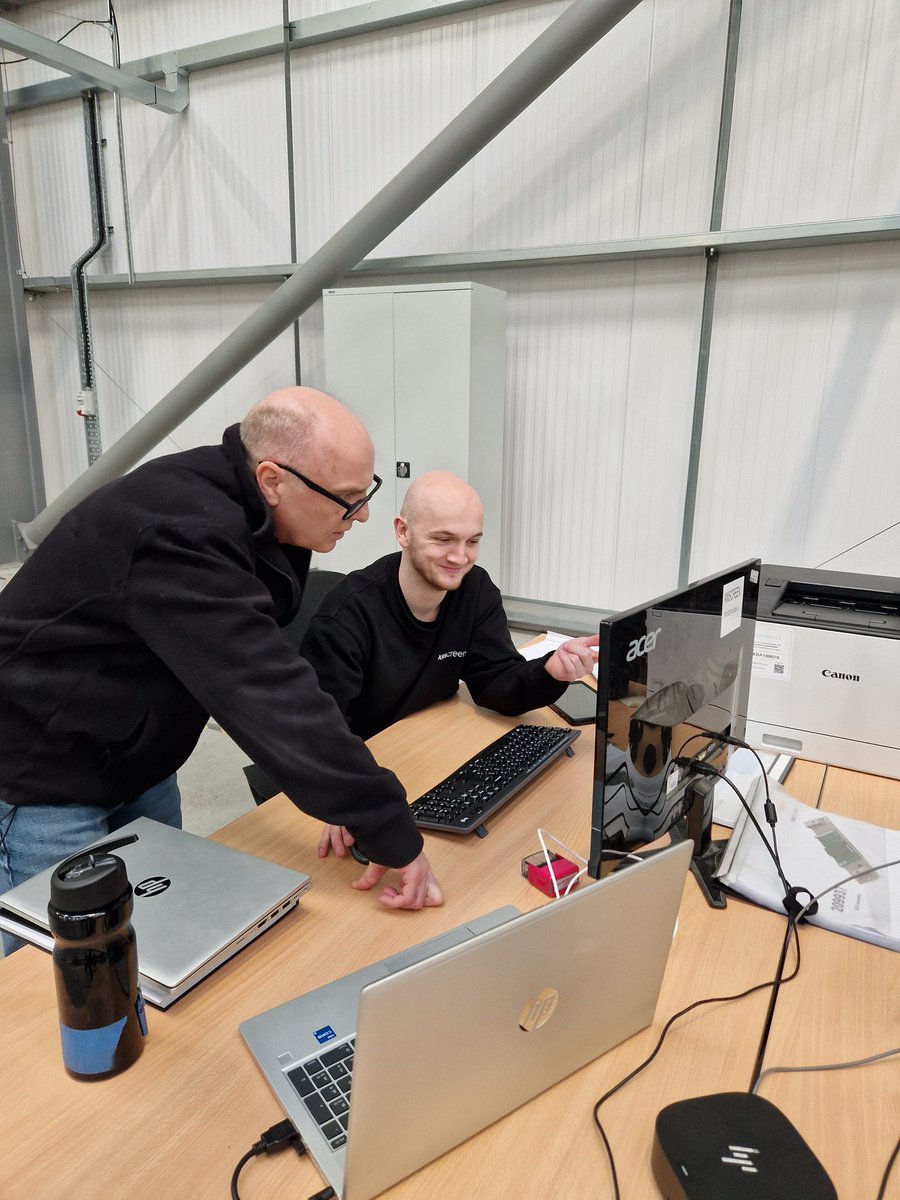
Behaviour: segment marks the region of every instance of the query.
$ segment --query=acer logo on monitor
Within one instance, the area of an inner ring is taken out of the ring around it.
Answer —
[[[626,661],[630,662],[645,655],[654,649],[657,638],[662,629],[658,628],[637,639],[633,640],[629,645],[628,651],[626,657]]]

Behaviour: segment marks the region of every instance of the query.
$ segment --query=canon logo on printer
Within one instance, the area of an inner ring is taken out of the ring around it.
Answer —
[[[833,671],[824,668],[821,673],[824,677],[829,678],[847,681],[860,682],[860,675]]]
[[[134,895],[142,897],[150,897],[160,894],[168,889],[171,885],[171,879],[166,877],[148,877],[137,884],[134,888]]]

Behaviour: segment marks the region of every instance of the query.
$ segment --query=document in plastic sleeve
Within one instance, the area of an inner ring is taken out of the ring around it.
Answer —
[[[880,864],[900,858],[900,832],[809,807],[790,796],[781,786],[770,780],[770,794],[778,815],[776,833],[782,869],[789,883],[817,895],[833,885],[840,884],[820,899],[817,913],[808,917],[809,923],[894,950],[900,950],[900,867],[880,868]],[[772,910],[783,911],[784,890],[772,859],[745,811],[738,817],[716,878],[736,893]],[[772,833],[763,815],[764,793],[758,788],[751,802],[753,813],[769,840]],[[841,883],[848,875],[856,878]]]

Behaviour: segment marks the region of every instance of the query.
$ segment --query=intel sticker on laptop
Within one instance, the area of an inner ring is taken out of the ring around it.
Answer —
[[[313,1032],[316,1039],[321,1045],[335,1039],[336,1035],[332,1027],[327,1025]]]

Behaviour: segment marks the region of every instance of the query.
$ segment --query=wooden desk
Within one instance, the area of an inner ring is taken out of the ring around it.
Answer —
[[[4,1034],[0,1065],[4,1126],[0,1195],[6,1200],[225,1198],[233,1166],[262,1132],[283,1116],[237,1032],[239,1021],[322,983],[506,902],[527,910],[547,901],[520,876],[519,860],[536,849],[539,825],[576,850],[587,853],[594,731],[585,727],[573,758],[557,761],[541,780],[490,820],[487,839],[429,835],[426,848],[446,894],[446,906],[417,913],[393,913],[348,886],[361,869],[355,862],[316,859],[319,826],[278,797],[218,832],[217,839],[311,874],[314,885],[297,910],[165,1013],[149,1009],[150,1038],[141,1060],[121,1077],[96,1083],[73,1082],[62,1068],[50,957],[29,947],[0,963],[0,1005]],[[666,1018],[697,997],[730,994],[772,977],[785,924],[778,916],[732,900],[724,913],[709,910],[689,877],[655,1024],[387,1193],[389,1200],[445,1200],[466,1194],[492,1200],[546,1194],[601,1198],[611,1196],[607,1163],[590,1115],[594,1100],[646,1056]],[[866,1056],[897,1045],[900,1028],[896,957],[886,950],[804,926],[800,977],[781,991],[765,1064],[825,1063]],[[675,1025],[654,1064],[603,1108],[601,1115],[614,1148],[624,1200],[657,1196],[649,1163],[655,1115],[665,1104],[685,1097],[748,1088],[768,997],[766,991],[741,1001],[705,1007]],[[900,1123],[897,1063],[892,1060],[859,1070],[769,1077],[761,1091],[787,1114],[823,1161],[842,1199],[873,1198]],[[455,699],[409,719],[372,740],[374,753],[417,795],[514,722]],[[834,810],[842,807],[870,820],[896,823],[900,808],[900,783],[799,763],[787,783],[802,799]],[[289,1150],[252,1160],[240,1177],[243,1200],[307,1197],[323,1185],[311,1164]],[[895,1170],[888,1195],[900,1197],[900,1171]],[[611,971],[628,971],[628,961],[608,964]],[[557,718],[544,709],[536,718],[554,724]]]

